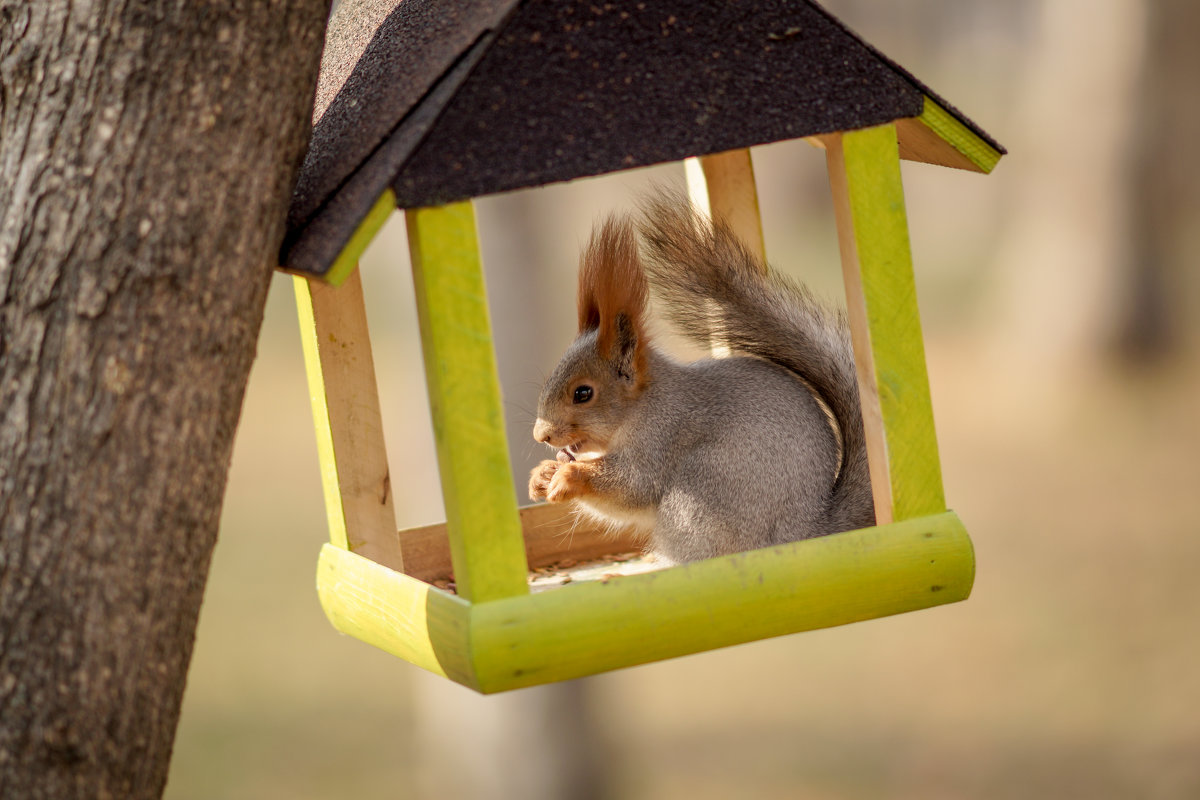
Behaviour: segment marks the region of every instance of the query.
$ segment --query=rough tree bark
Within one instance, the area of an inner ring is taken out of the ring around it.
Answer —
[[[231,448],[294,176],[305,145],[328,0],[149,2],[142,0],[0,0],[0,797],[159,797],[165,781],[207,568],[215,541]]]

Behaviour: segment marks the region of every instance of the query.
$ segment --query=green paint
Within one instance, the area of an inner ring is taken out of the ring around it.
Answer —
[[[941,512],[946,508],[935,433],[903,193],[895,126],[886,125],[844,133],[842,143],[847,189],[866,310],[886,443],[893,500],[893,519],[897,521]]]
[[[321,601],[332,622],[340,629],[425,668],[486,693],[565,680],[773,636],[833,626],[960,601],[969,596],[974,576],[974,552],[962,524],[951,511],[936,515],[600,582],[575,583],[542,593],[470,604],[421,582],[334,547],[323,549],[319,574]]]
[[[922,113],[918,119],[935,133],[978,167],[983,173],[990,173],[1001,158],[1001,153],[973,132],[952,115],[931,99],[926,96]]]
[[[336,628],[423,668],[476,689],[468,655],[468,632],[471,604],[460,598],[333,545],[325,545],[319,558],[317,579],[319,599],[328,617]]]
[[[426,373],[456,581],[461,595],[477,602],[526,593],[526,561],[510,468],[502,406],[472,204],[465,202],[440,207],[411,210],[406,213]]]
[[[331,542],[339,548],[349,549],[344,510],[339,485],[337,466],[323,372],[320,359],[316,322],[308,278],[295,276],[293,281],[308,385],[313,416],[327,520]]]
[[[396,197],[394,191],[388,188],[381,195],[357,227],[346,245],[322,278],[326,282],[339,287],[349,274],[356,268],[363,253],[396,208]]]

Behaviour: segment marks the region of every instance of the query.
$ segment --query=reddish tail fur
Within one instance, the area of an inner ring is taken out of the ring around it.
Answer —
[[[579,273],[578,308],[580,333],[598,328],[597,350],[605,358],[615,357],[614,346],[619,343],[624,347],[627,343],[623,340],[632,332],[639,367],[643,363],[645,338],[644,321],[648,292],[647,283],[640,259],[637,236],[631,223],[627,219],[609,218],[593,235],[582,256]],[[630,326],[625,332],[619,329],[624,325]]]

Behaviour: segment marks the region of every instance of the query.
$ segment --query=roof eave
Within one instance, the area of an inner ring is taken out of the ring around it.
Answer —
[[[900,159],[989,174],[1006,151],[996,149],[930,98],[926,96],[923,112],[919,116],[900,118],[892,122],[896,126]],[[805,139],[823,150],[826,146],[826,139],[844,131],[810,136]]]
[[[927,95],[922,114],[916,117],[901,119],[896,121],[901,157],[905,159],[978,172],[986,174],[991,172],[1004,153],[974,132],[955,116]]]

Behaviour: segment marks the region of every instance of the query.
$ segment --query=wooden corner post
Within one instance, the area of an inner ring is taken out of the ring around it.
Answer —
[[[689,197],[696,208],[714,219],[723,218],[747,247],[765,263],[766,256],[758,198],[750,150],[746,148],[685,159],[685,168]]]
[[[337,288],[319,280],[295,277],[294,286],[314,419],[331,543],[398,571],[402,565],[380,409],[359,273],[354,269]]]
[[[870,468],[878,525],[945,511],[945,503],[916,294],[895,127],[890,124],[825,137],[825,144],[862,402]]]
[[[457,594],[474,603],[527,593],[527,563],[510,469],[501,398],[473,209],[470,201],[406,211],[406,217],[424,358]]]
[[[765,269],[766,255],[759,203],[750,148],[744,148],[684,159],[688,197],[695,209],[713,220],[724,220],[739,239],[759,260]],[[725,358],[732,354],[729,346],[714,333],[710,331],[710,348],[712,357]]]

